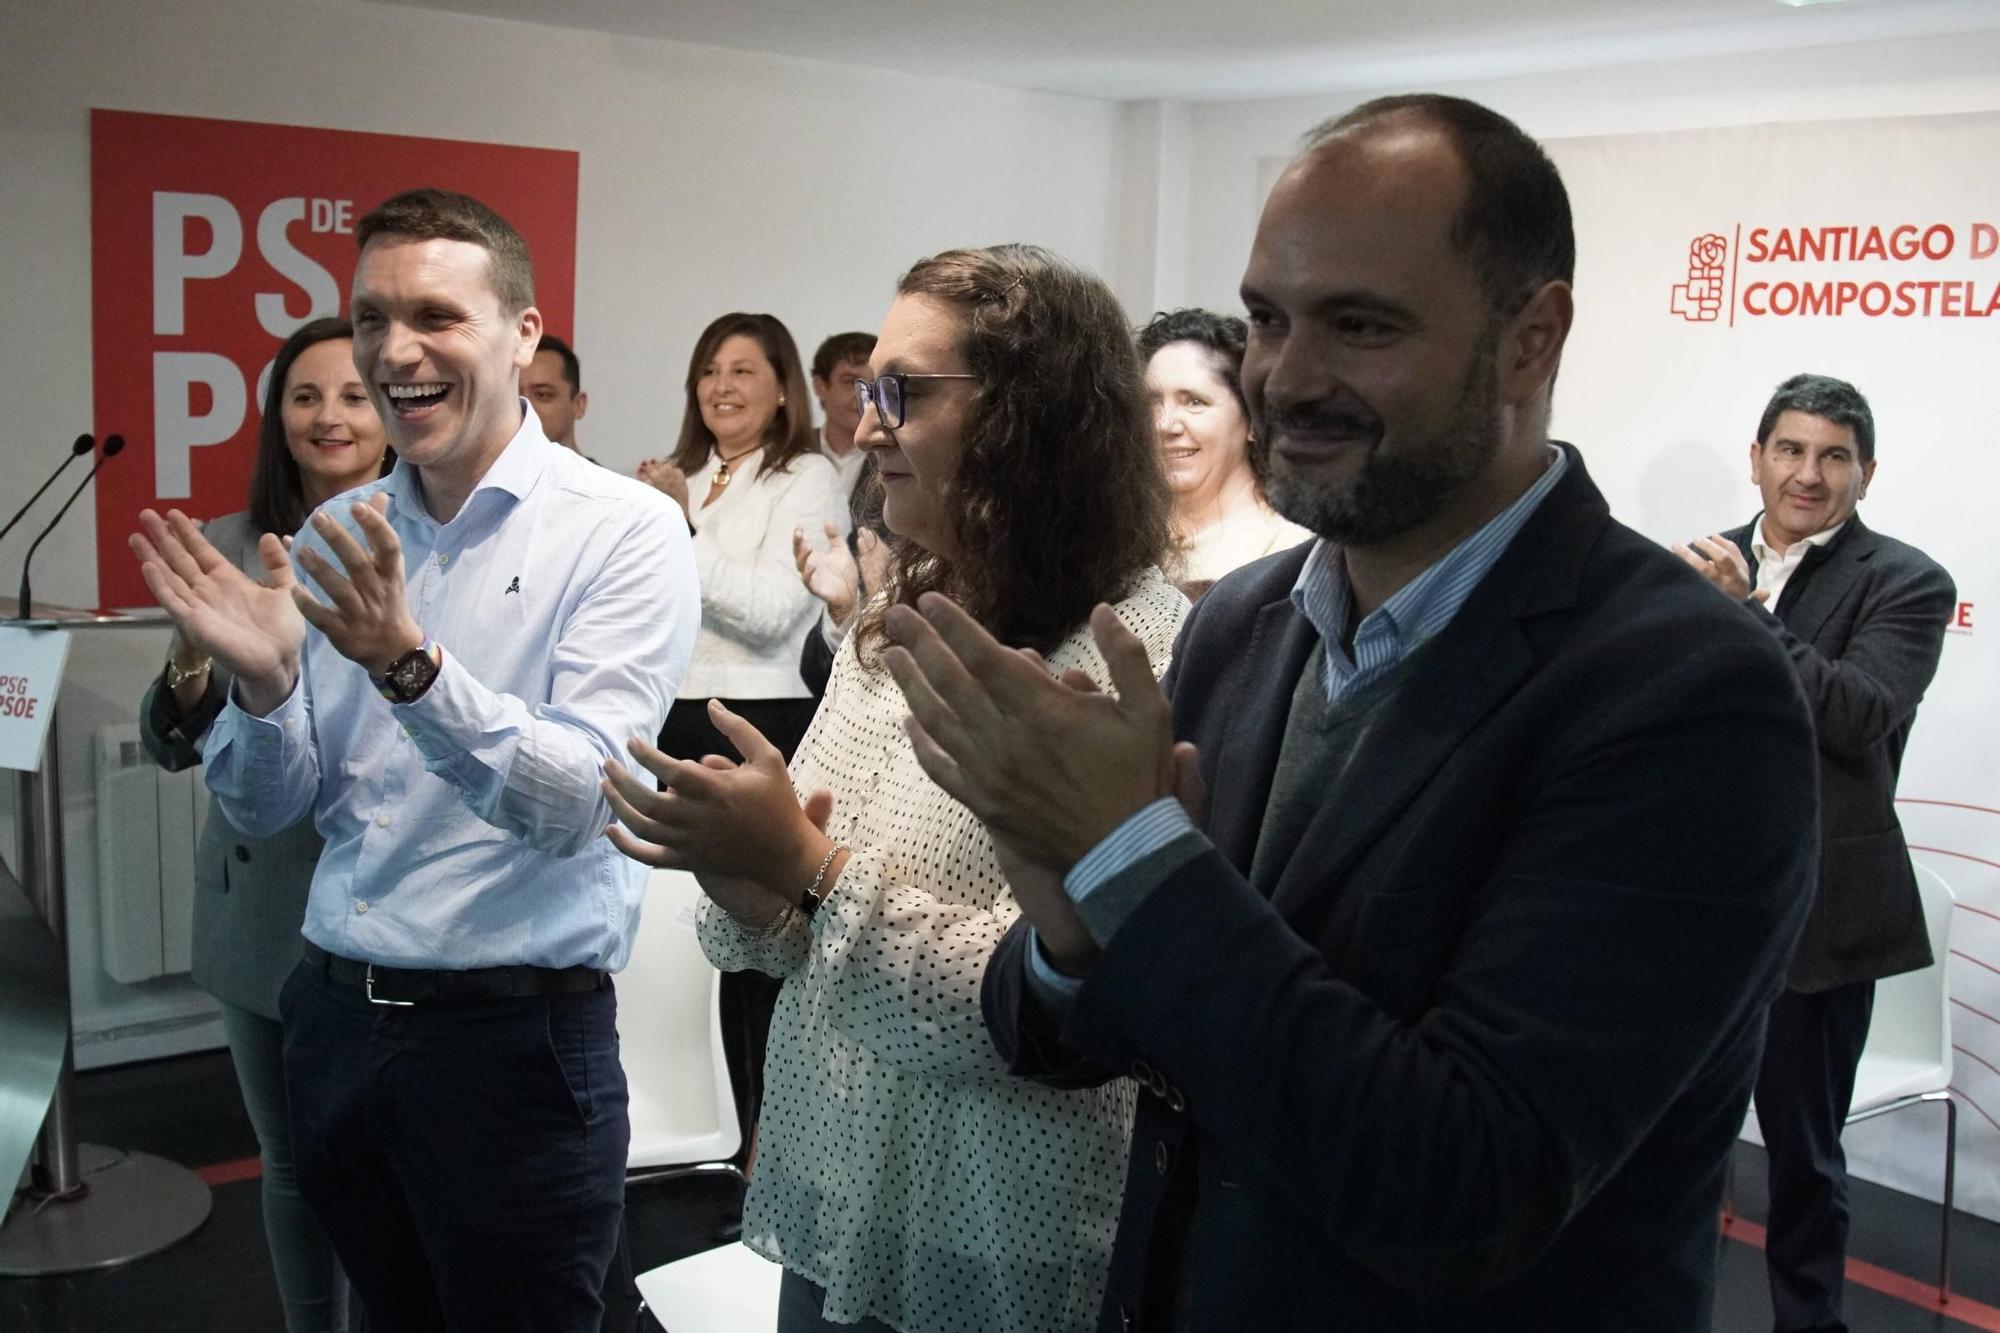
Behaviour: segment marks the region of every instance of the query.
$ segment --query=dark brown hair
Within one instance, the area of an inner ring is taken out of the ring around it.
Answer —
[[[877,334],[855,331],[834,334],[823,340],[816,350],[811,365],[811,374],[816,379],[824,381],[829,378],[837,366],[844,362],[867,363],[877,342]]]
[[[273,360],[264,397],[256,455],[249,488],[248,509],[256,530],[284,536],[296,535],[308,515],[301,472],[288,446],[282,415],[289,371],[303,351],[321,342],[352,339],[352,326],[343,318],[323,318],[306,323],[291,334]],[[396,458],[392,449],[385,449],[381,473],[385,476]]]
[[[380,204],[356,223],[357,246],[363,249],[377,234],[415,240],[441,239],[468,242],[484,248],[489,254],[489,281],[504,313],[513,317],[534,303],[534,278],[532,262],[525,240],[515,228],[491,208],[470,196],[434,188],[422,188],[401,192]]]
[[[690,474],[706,463],[717,441],[700,414],[697,390],[703,372],[729,337],[741,335],[755,339],[775,373],[783,398],[764,436],[765,453],[756,474],[787,470],[792,459],[818,451],[810,407],[811,399],[797,347],[785,324],[769,314],[733,312],[714,319],[697,340],[685,381],[686,402],[681,430],[671,461],[677,467]]]
[[[1254,421],[1241,387],[1241,368],[1247,344],[1247,323],[1243,319],[1198,308],[1184,308],[1158,313],[1138,331],[1136,341],[1143,365],[1149,365],[1153,356],[1167,346],[1184,342],[1205,349],[1211,370],[1222,381],[1242,413],[1249,436],[1246,456],[1259,496],[1263,496],[1269,469],[1269,447],[1257,438],[1253,426]]]
[[[950,560],[909,541],[897,542],[890,599],[910,605],[925,591],[946,592],[1004,643],[1047,651],[1075,631],[1098,602],[1118,600],[1168,550],[1170,506],[1130,326],[1116,298],[1102,281],[1037,246],[1005,245],[985,249],[949,251],[920,261],[899,281],[897,294],[935,297],[959,309],[965,319],[960,351],[977,381],[959,457],[943,498],[959,557]],[[885,639],[879,603],[862,619],[857,646],[872,661]]]
[[[1403,122],[1428,126],[1445,136],[1457,152],[1470,182],[1451,233],[1453,242],[1469,260],[1495,312],[1510,319],[1539,288],[1552,281],[1574,284],[1575,247],[1570,203],[1559,172],[1540,145],[1506,117],[1476,102],[1439,94],[1404,94],[1374,99],[1312,129],[1305,138],[1302,157],[1340,136],[1368,133]]]

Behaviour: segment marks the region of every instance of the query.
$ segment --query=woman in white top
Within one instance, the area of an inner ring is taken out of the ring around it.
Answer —
[[[745,1243],[786,1267],[778,1329],[887,1328],[906,1333],[1094,1328],[1119,1207],[1133,1093],[1129,1082],[1065,1093],[1010,1077],[982,1028],[980,982],[995,944],[1020,913],[991,840],[979,822],[924,775],[903,727],[909,711],[883,661],[885,610],[932,590],[949,593],[1004,641],[1037,651],[1052,672],[1076,671],[1109,688],[1086,623],[1094,604],[1111,601],[1163,671],[1187,602],[1155,566],[1168,546],[1168,501],[1147,420],[1138,360],[1117,302],[1102,282],[1033,247],[1007,246],[933,256],[904,275],[861,390],[872,406],[860,428],[885,484],[885,520],[900,539],[886,586],[841,645],[823,705],[790,773],[747,725],[718,710],[717,720],[751,756],[737,768],[671,762],[635,743],[633,755],[662,779],[662,792],[607,764],[620,847],[648,863],[694,868],[708,894],[698,927],[707,955],[723,969],[753,968],[784,979],[769,1055],[759,1153],[745,1210]]]
[[[1181,560],[1178,582],[1189,597],[1198,598],[1212,583],[1240,566],[1308,540],[1312,534],[1273,511],[1264,495],[1268,450],[1255,436],[1239,382],[1247,332],[1244,321],[1197,308],[1158,313],[1138,334],[1163,465],[1174,500],[1173,529]]]
[[[702,594],[702,621],[693,657],[662,732],[660,747],[671,756],[691,759],[736,752],[708,721],[707,701],[720,698],[789,756],[810,722],[817,703],[797,671],[805,636],[817,621],[820,603],[800,586],[793,564],[792,532],[820,532],[826,523],[846,532],[847,500],[836,468],[819,450],[801,358],[785,325],[768,314],[735,312],[712,321],[696,344],[686,379],[687,404],[678,443],[670,459],[642,461],[637,475],[676,499],[689,519]]]
[[[789,760],[819,704],[799,672],[804,640],[817,624],[821,603],[801,586],[793,567],[792,536],[795,530],[847,532],[847,494],[835,465],[820,452],[800,355],[785,325],[769,314],[734,312],[712,321],[697,341],[686,378],[687,402],[678,443],[670,459],[642,461],[637,475],[677,500],[690,521],[702,599],[701,623],[692,659],[658,741],[665,754],[692,761],[714,753],[736,759],[737,751],[710,721],[707,704],[717,699],[748,720]],[[746,1143],[752,1143],[762,1097],[761,1072],[778,985],[763,976],[746,974],[725,979],[722,1000],[725,1045]]]

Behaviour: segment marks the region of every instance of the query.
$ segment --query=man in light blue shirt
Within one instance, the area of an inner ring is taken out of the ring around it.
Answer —
[[[326,840],[305,917],[306,956],[281,1000],[299,1180],[379,1328],[592,1329],[622,1209],[627,1122],[609,975],[628,960],[647,872],[609,845],[598,771],[630,738],[656,735],[691,655],[700,606],[686,524],[667,498],[551,444],[515,387],[541,333],[526,245],[506,220],[467,197],[426,189],[395,196],[362,221],[352,307],[355,359],[400,458],[391,475],[321,507],[287,552],[266,536],[263,586],[218,560],[183,516],[147,514],[135,547],[150,585],[186,635],[235,672],[235,693],[209,733],[207,779],[231,820],[248,832],[284,827],[311,809]]]

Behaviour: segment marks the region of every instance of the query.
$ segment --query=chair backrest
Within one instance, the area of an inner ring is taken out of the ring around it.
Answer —
[[[630,1093],[631,1144],[627,1162],[630,1169],[719,1161],[733,1156],[742,1144],[721,1039],[718,972],[703,955],[695,931],[695,910],[702,896],[693,876],[685,871],[655,870],[650,876],[631,961],[617,979],[622,1059]]]
[[[1948,1082],[1953,1067],[1946,974],[1955,898],[1945,881],[1931,868],[1918,862],[1914,867],[1933,957],[1930,967],[1885,979],[1877,983],[1866,1053],[1929,1063],[1941,1061]]]

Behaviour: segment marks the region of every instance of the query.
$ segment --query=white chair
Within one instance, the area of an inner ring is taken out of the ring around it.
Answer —
[[[628,1157],[628,1181],[648,1181],[696,1175],[727,1175],[742,1183],[744,1174],[730,1162],[742,1143],[722,1041],[719,1007],[719,974],[703,955],[695,931],[695,909],[702,896],[693,876],[685,871],[655,870],[651,874],[631,961],[617,978],[622,1056],[630,1097],[631,1142]]]
[[[668,1333],[761,1333],[776,1326],[782,1269],[738,1243],[712,1249],[640,1274],[635,1280],[647,1309]]]
[[[1955,898],[1943,879],[1928,867],[1917,863],[1915,870],[1934,961],[1928,968],[1878,981],[1868,1037],[1859,1064],[1847,1121],[1848,1125],[1922,1103],[1943,1102],[1946,1122],[1939,1272],[1939,1301],[1948,1300],[1951,1228],[1955,1177],[1956,1106],[1949,1088],[1954,1071],[1947,985],[1947,965]]]

